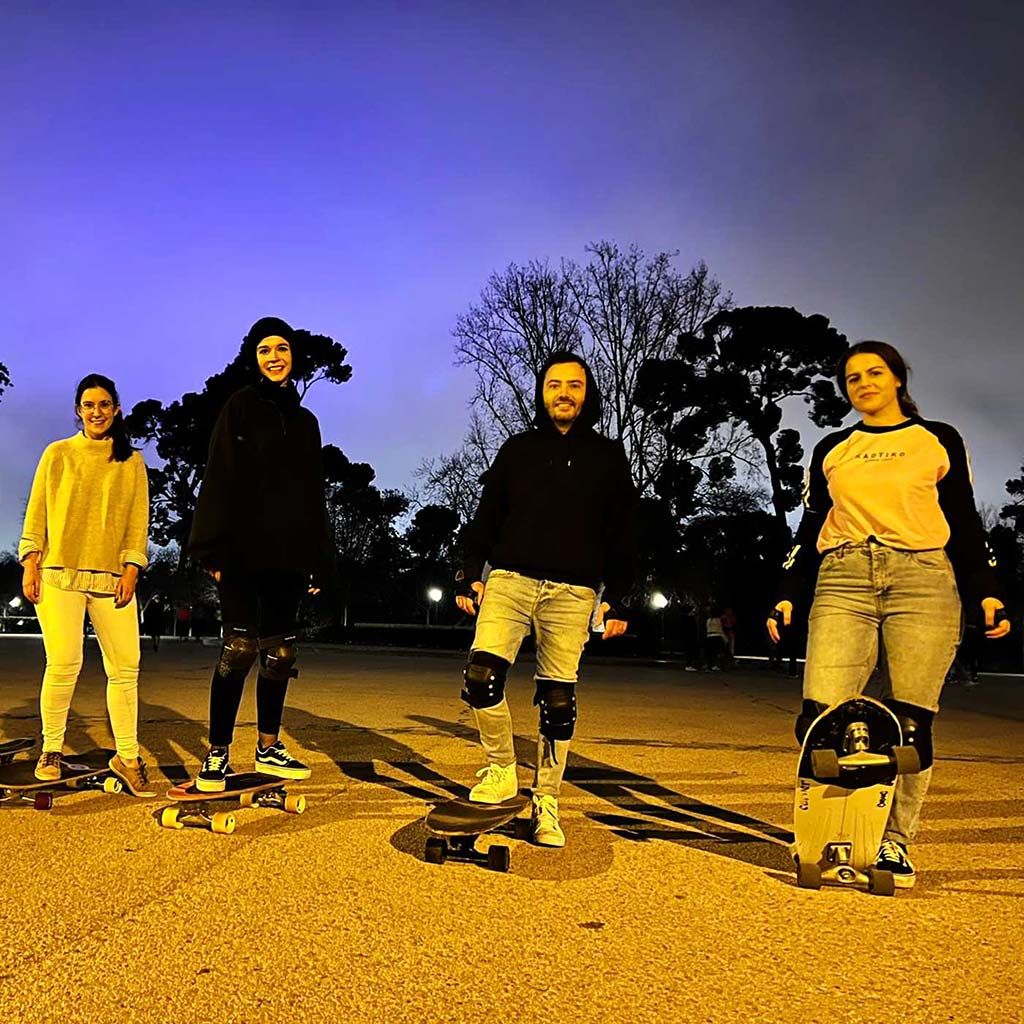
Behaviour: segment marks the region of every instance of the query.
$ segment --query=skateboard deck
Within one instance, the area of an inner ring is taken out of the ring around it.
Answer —
[[[267,807],[279,809],[291,814],[302,814],[306,807],[306,797],[289,795],[285,786],[290,780],[255,772],[226,775],[224,791],[204,792],[198,789],[194,781],[184,786],[175,786],[168,790],[166,796],[176,804],[162,810],[159,823],[165,828],[180,829],[188,825],[208,828],[217,834],[230,834],[235,830],[236,821],[233,812],[213,812],[209,804],[224,800],[235,800],[243,807]]]
[[[816,889],[826,885],[860,888],[879,895],[893,895],[895,887],[892,874],[873,867],[888,819],[898,775],[921,770],[917,750],[903,745],[900,725],[894,714],[878,700],[858,696],[838,703],[825,710],[811,725],[803,741],[798,767],[794,805],[794,857],[799,887]]]
[[[18,753],[32,749],[35,745],[35,741],[27,738],[20,738],[11,740],[0,742],[0,765],[8,764],[12,762]]]
[[[55,780],[40,780],[35,777],[35,761],[25,758],[0,765],[0,802],[23,799],[31,801],[36,810],[50,810],[56,793],[74,790],[99,790],[108,794],[120,793],[123,788],[121,781],[111,773],[107,763],[114,752],[102,751],[87,755],[67,755],[61,764],[62,778]]]
[[[518,794],[511,799],[499,804],[487,804],[456,798],[437,805],[428,812],[425,819],[426,826],[433,835],[426,842],[425,859],[430,863],[443,863],[447,858],[485,863],[491,870],[508,871],[510,864],[510,851],[508,845],[492,844],[485,855],[476,849],[476,841],[482,835],[497,831],[517,818],[530,804],[529,796]]]

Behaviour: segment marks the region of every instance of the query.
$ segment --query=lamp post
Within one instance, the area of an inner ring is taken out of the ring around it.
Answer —
[[[430,612],[432,606],[436,607],[437,603],[443,598],[443,591],[439,588],[435,586],[428,589],[427,596],[430,602],[427,606],[426,617],[426,623],[429,627],[430,621]],[[436,622],[436,610],[435,612],[435,624]]]
[[[665,644],[665,609],[669,603],[668,597],[660,591],[654,591],[650,598],[650,606],[654,609],[659,612],[660,620],[660,648],[664,652]]]

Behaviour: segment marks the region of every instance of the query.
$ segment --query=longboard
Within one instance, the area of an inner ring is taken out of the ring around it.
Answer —
[[[500,829],[518,817],[530,804],[530,798],[520,793],[511,799],[498,804],[488,804],[456,798],[437,805],[428,812],[425,819],[426,828],[434,835],[426,841],[425,856],[427,862],[440,864],[449,859],[485,863],[492,870],[504,872],[510,868],[510,848],[503,844],[491,844],[486,854],[476,850],[476,842],[480,836]]]
[[[40,780],[35,777],[35,762],[30,759],[16,760],[0,765],[0,802],[19,800],[31,801],[36,810],[48,810],[53,806],[54,798],[58,792],[72,790],[98,790],[108,794],[122,793],[122,781],[111,773],[107,762],[114,752],[102,751],[84,755],[68,755],[61,763],[61,778],[56,780]]]
[[[198,789],[194,781],[184,786],[173,787],[167,791],[166,797],[175,802],[175,806],[164,808],[160,815],[160,823],[164,828],[181,829],[189,825],[208,828],[217,834],[230,834],[235,830],[236,822],[233,812],[214,812],[209,805],[224,800],[237,800],[241,807],[267,807],[279,809],[291,814],[302,814],[307,806],[304,795],[291,796],[287,793],[286,784],[289,780],[256,772],[229,774],[225,780],[225,790],[216,792],[205,792]]]
[[[903,745],[900,725],[894,714],[880,702],[863,696],[842,701],[826,709],[811,725],[803,741],[798,767],[794,805],[794,857],[799,887],[817,889],[824,885],[858,888],[880,895],[894,895],[895,885],[892,873],[873,868],[890,813],[897,775],[920,771],[919,755],[915,748]]]

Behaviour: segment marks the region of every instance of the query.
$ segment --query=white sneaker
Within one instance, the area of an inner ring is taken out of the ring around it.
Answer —
[[[565,847],[565,835],[559,824],[558,811],[558,802],[556,797],[544,794],[534,794],[532,801],[533,806],[532,811],[533,842],[539,845],[551,847]]]
[[[493,763],[477,772],[477,777],[482,777],[482,781],[473,786],[469,794],[469,801],[493,804],[497,804],[513,798],[518,794],[517,766],[515,762],[505,767]]]

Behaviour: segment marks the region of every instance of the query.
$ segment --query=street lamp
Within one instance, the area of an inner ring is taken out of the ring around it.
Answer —
[[[427,595],[431,603],[436,606],[443,596],[443,591],[437,587],[432,587],[427,590]],[[426,620],[428,626],[430,623],[430,610],[431,606],[429,603],[427,607]]]
[[[665,646],[665,616],[664,611],[669,603],[668,597],[660,591],[654,591],[650,598],[650,606],[655,610],[659,612],[660,624],[660,648],[663,650]]]

